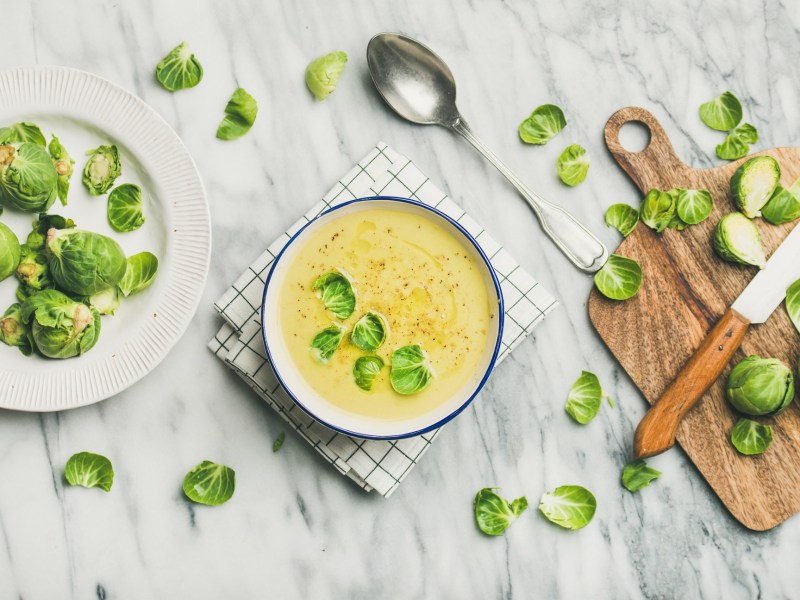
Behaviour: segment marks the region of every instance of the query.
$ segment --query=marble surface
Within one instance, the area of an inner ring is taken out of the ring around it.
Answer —
[[[459,82],[459,105],[478,134],[538,192],[568,207],[613,247],[618,236],[602,224],[606,205],[638,200],[635,189],[605,151],[601,133],[609,114],[627,104],[646,106],[662,121],[683,160],[700,167],[717,164],[712,151],[721,136],[702,125],[696,113],[699,103],[730,87],[743,99],[747,120],[759,127],[761,149],[800,140],[800,6],[781,2],[594,2],[589,0],[478,2],[240,1],[3,2],[3,68],[24,64],[62,64],[93,71],[135,92],[161,113],[187,143],[205,180],[212,212],[214,247],[210,275],[201,310],[174,351],[150,376],[114,399],[81,410],[42,415],[0,412],[0,598],[500,598],[756,598],[790,598],[798,592],[800,521],[797,517],[768,533],[750,533],[731,518],[680,450],[651,461],[665,473],[660,481],[635,496],[620,488],[619,475],[646,404],[590,328],[585,301],[592,281],[576,272],[542,234],[522,200],[475,152],[445,130],[408,126],[387,111],[371,89],[363,52],[371,34],[397,29],[428,42],[448,61]],[[324,464],[309,446],[290,435],[278,455],[270,450],[284,424],[204,348],[220,323],[210,304],[243,268],[379,138],[412,157],[561,299],[561,307],[499,369],[478,401],[451,425],[391,499],[366,494]],[[497,484],[510,498],[526,493],[534,505],[545,488],[577,482],[595,491],[600,507],[593,523],[581,532],[561,531],[530,510],[501,539],[485,538],[475,529],[471,500],[480,487]],[[226,462],[237,470],[238,487],[231,503],[214,509],[187,505],[179,490],[184,472],[204,458]],[[584,367],[596,371],[618,404],[583,429],[567,419],[562,407],[570,384]],[[203,84],[172,96],[153,83],[153,67],[182,38],[191,42],[206,71]],[[70,488],[63,481],[63,464],[72,453],[86,448],[111,457],[118,473],[111,494]],[[250,135],[232,144],[213,139],[223,106],[235,85],[246,87],[259,101],[261,113]],[[336,92],[323,104],[310,99],[301,77],[308,60],[332,49],[346,50],[352,58]],[[515,127],[532,108],[547,101],[563,106],[570,124],[556,142],[540,148],[521,145]],[[587,183],[569,190],[556,179],[554,162],[563,145],[583,143],[593,159]],[[309,168],[297,169],[301,152]]]

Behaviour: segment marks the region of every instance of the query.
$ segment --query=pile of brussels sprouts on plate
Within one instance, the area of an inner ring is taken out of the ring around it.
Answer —
[[[88,351],[97,343],[101,328],[100,315],[113,315],[120,304],[120,299],[143,290],[154,281],[158,268],[158,260],[152,253],[144,252],[127,257],[117,241],[99,233],[78,229],[74,220],[47,213],[57,198],[66,206],[74,161],[54,134],[48,146],[39,126],[27,121],[0,128],[0,215],[4,207],[39,215],[23,244],[9,227],[0,222],[0,281],[15,276],[18,281],[17,302],[8,307],[0,318],[0,341],[17,348],[26,356],[35,352],[44,357],[55,359],[73,358]],[[108,193],[107,214],[110,225],[118,232],[134,231],[144,224],[141,188],[132,184],[114,185],[122,170],[119,154],[115,145],[103,145],[89,151],[82,179],[90,195],[99,196]]]

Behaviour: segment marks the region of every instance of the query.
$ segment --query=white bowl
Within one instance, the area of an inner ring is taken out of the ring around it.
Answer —
[[[503,297],[498,279],[487,257],[477,242],[462,226],[445,214],[427,205],[411,199],[380,196],[353,200],[336,206],[317,217],[294,235],[275,260],[266,281],[262,307],[262,332],[269,360],[282,386],[297,404],[314,419],[332,429],[351,436],[370,439],[395,439],[418,435],[442,426],[466,408],[485,384],[495,364],[500,347],[504,320]],[[366,416],[342,409],[327,400],[306,381],[285,346],[280,321],[279,298],[284,279],[293,259],[309,237],[321,226],[346,215],[375,208],[387,208],[415,213],[438,224],[463,242],[463,247],[480,267],[489,297],[496,297],[498,305],[497,317],[493,320],[478,368],[463,386],[453,396],[421,416],[400,420],[384,420]]]

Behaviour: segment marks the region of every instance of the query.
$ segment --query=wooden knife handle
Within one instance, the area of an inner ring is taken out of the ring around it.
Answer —
[[[661,397],[649,410],[636,429],[634,444],[634,454],[637,459],[650,457],[662,453],[674,445],[677,428],[682,418],[703,396],[718,378],[741,344],[750,324],[748,320],[732,309],[728,309],[697,350],[684,366]]]

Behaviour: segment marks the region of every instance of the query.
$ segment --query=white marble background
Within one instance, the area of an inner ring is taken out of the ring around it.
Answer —
[[[797,598],[800,521],[797,517],[769,533],[751,533],[735,523],[680,450],[652,461],[665,475],[654,486],[632,496],[617,482],[645,403],[590,328],[585,301],[592,282],[571,268],[539,231],[529,210],[506,183],[465,144],[444,130],[408,126],[387,111],[370,88],[363,51],[372,33],[396,29],[428,42],[449,62],[458,80],[460,107],[477,132],[536,190],[573,210],[614,247],[618,236],[603,226],[604,207],[616,202],[635,202],[638,194],[604,149],[601,130],[610,113],[630,103],[645,106],[657,114],[685,161],[697,166],[717,164],[712,152],[720,137],[696,118],[699,103],[730,87],[744,100],[747,119],[759,128],[761,149],[800,141],[800,4],[774,0],[727,2],[460,1],[155,1],[2,1],[2,68],[25,64],[62,64],[93,71],[133,91],[158,110],[186,141],[204,177],[212,210],[214,249],[204,303],[185,337],[155,372],[122,395],[93,407],[51,415],[0,413],[0,598],[526,598]],[[379,138],[410,156],[560,297],[563,305],[496,373],[478,402],[455,421],[391,499],[365,494],[324,464],[312,449],[291,435],[278,455],[270,447],[284,425],[204,348],[219,323],[210,303],[249,262]],[[526,493],[534,506],[543,489],[574,481],[595,491],[600,505],[594,523],[578,533],[561,531],[530,510],[500,539],[485,538],[474,527],[470,503],[479,487],[498,484],[509,497]],[[187,505],[179,490],[184,472],[205,457],[234,466],[239,484],[232,502],[215,509]],[[583,429],[562,412],[567,389],[583,368],[596,370],[618,404]],[[164,53],[183,39],[191,41],[207,73],[199,88],[171,95],[156,86],[152,70]],[[72,453],[86,448],[110,456],[118,474],[111,494],[70,488],[62,480],[63,464]],[[236,143],[222,143],[213,138],[224,104],[237,83],[259,99],[260,115],[250,135]],[[306,93],[301,76],[308,60],[333,49],[346,50],[352,58],[335,94],[319,105]],[[570,123],[554,144],[526,148],[516,137],[517,124],[534,107],[549,101],[563,106]],[[577,141],[587,147],[593,160],[587,183],[567,190],[555,176],[554,160],[564,146]],[[309,157],[310,168],[298,169],[299,154]]]

